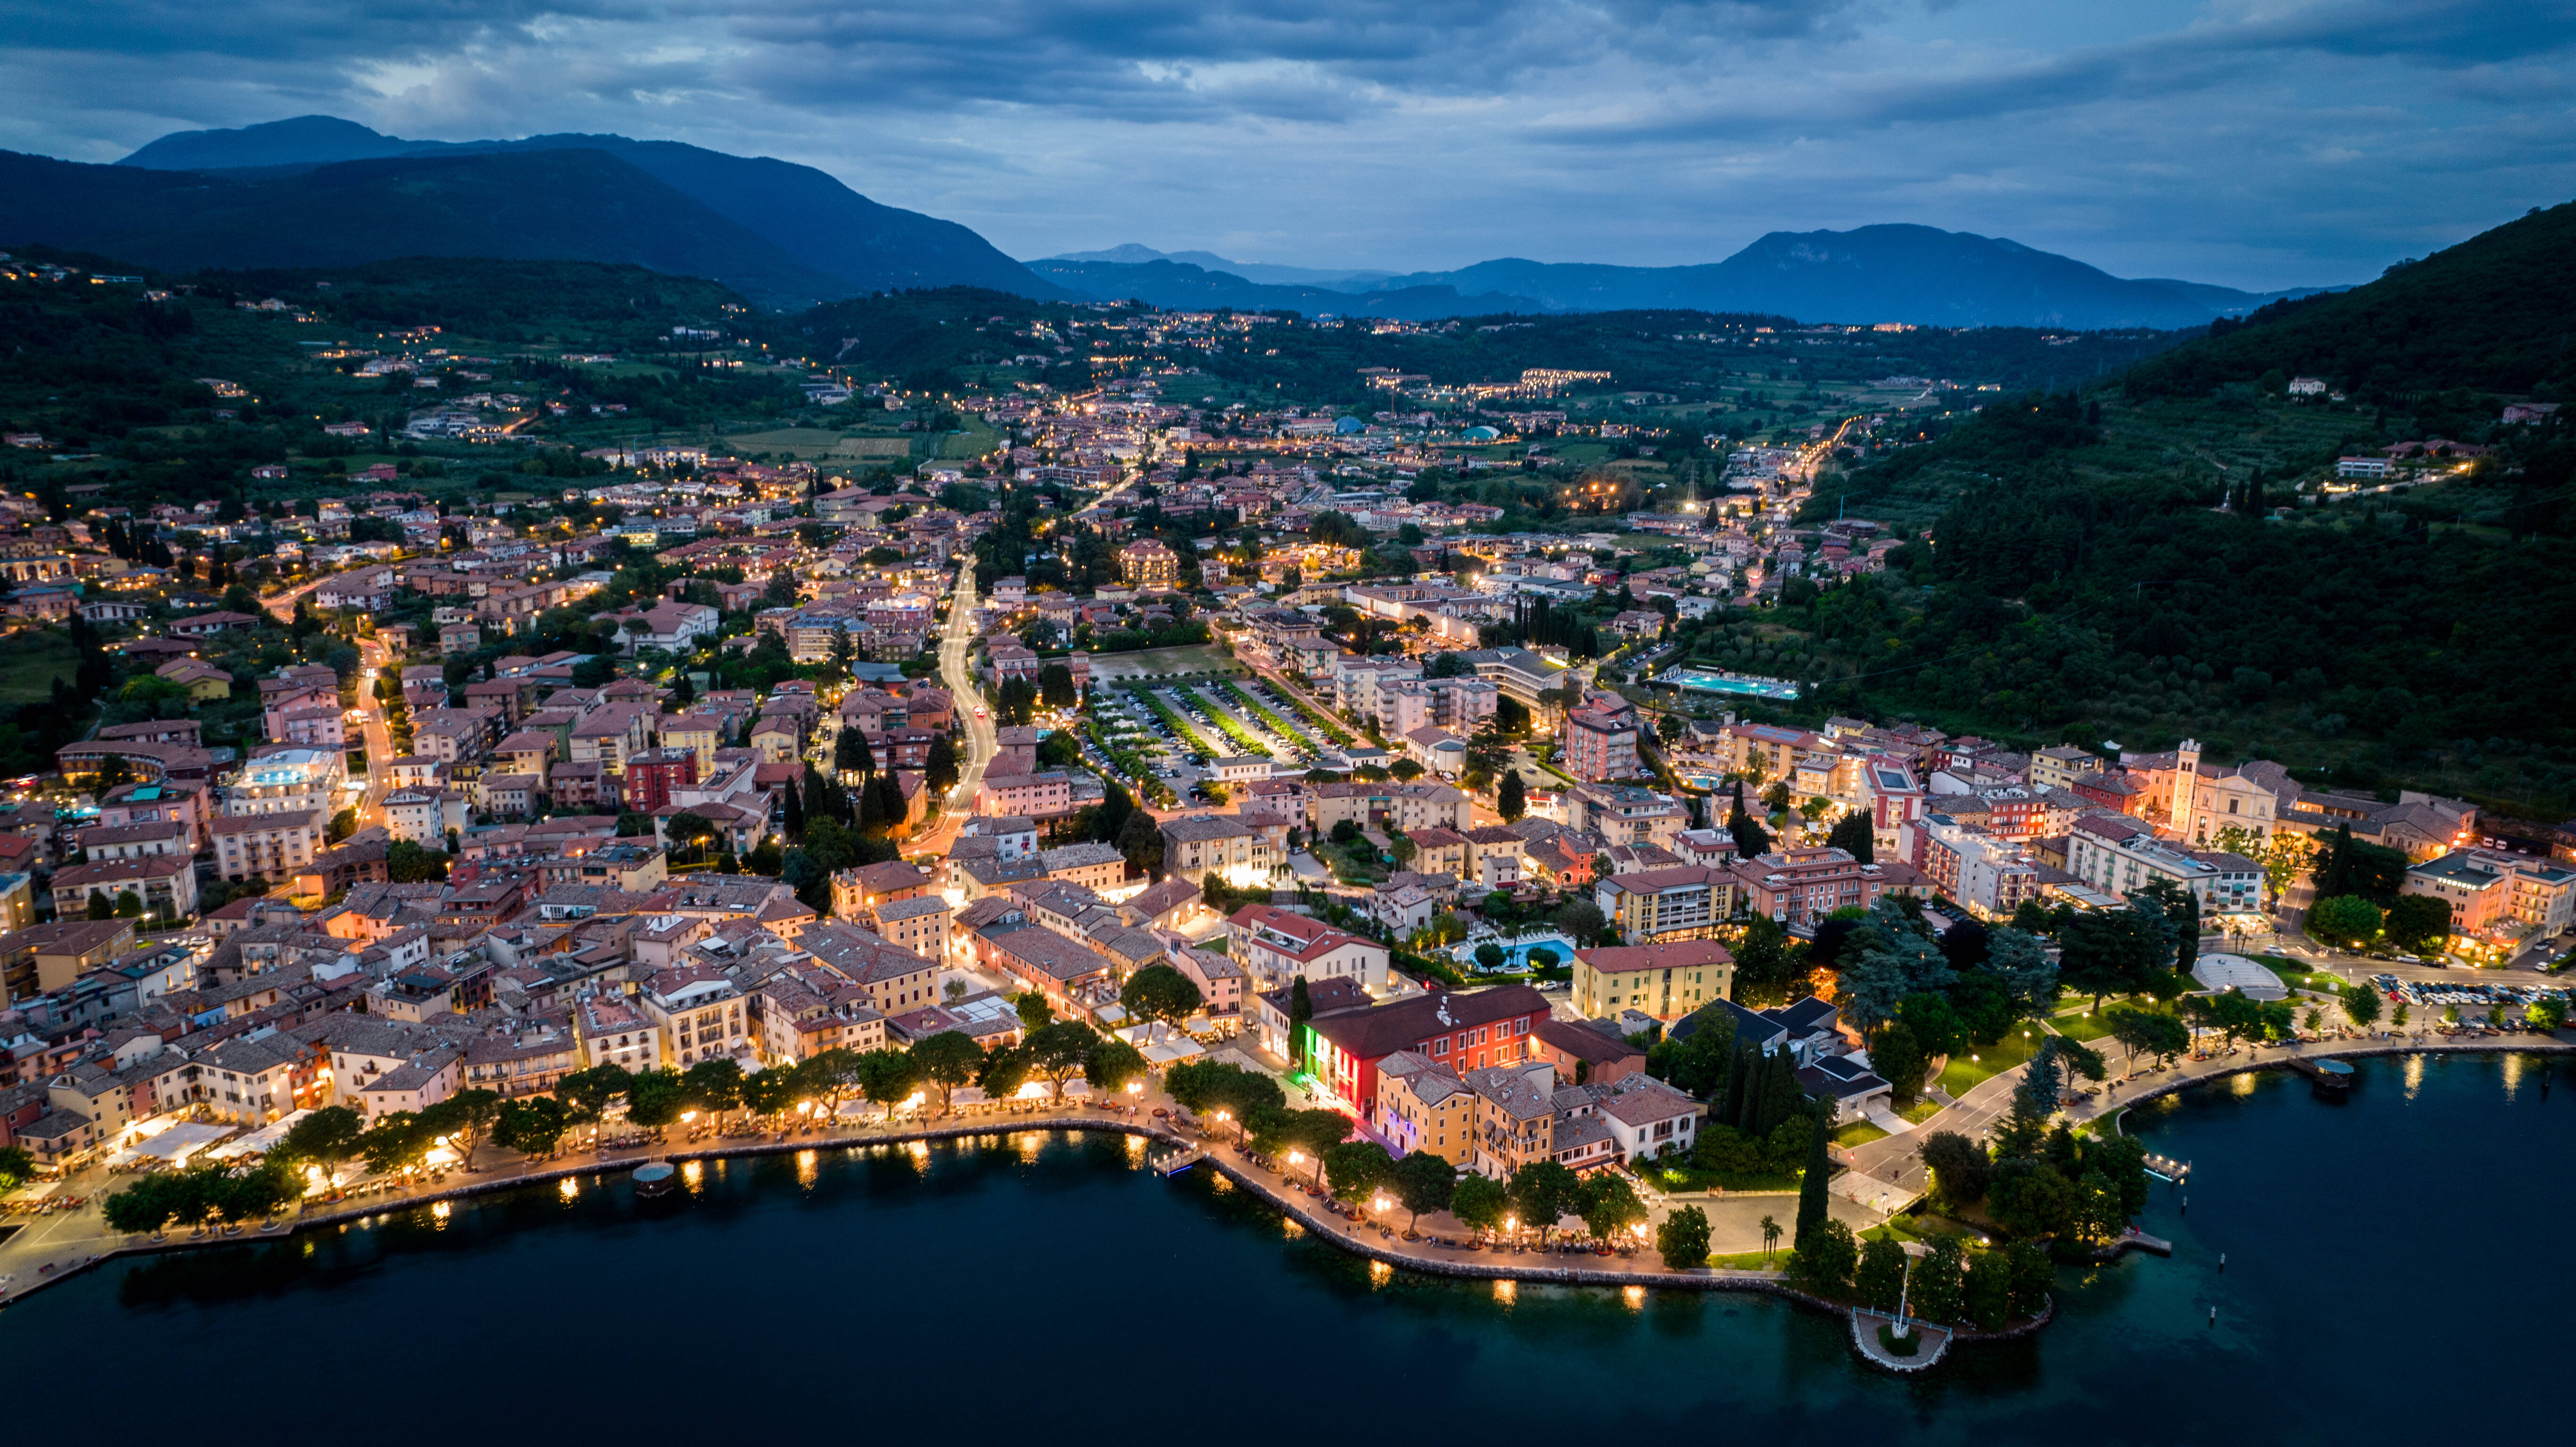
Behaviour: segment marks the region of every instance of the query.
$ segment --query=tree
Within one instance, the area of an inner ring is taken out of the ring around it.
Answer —
[[[2447,947],[2452,925],[2452,906],[2449,900],[2426,894],[2400,894],[2387,908],[2383,925],[2387,938],[2400,949],[2409,952],[2438,953]]]
[[[496,1144],[530,1157],[541,1157],[552,1153],[571,1124],[569,1109],[558,1099],[548,1096],[534,1096],[521,1099],[503,1100],[492,1137]]]
[[[1277,1111],[1272,1133],[1283,1144],[1300,1149],[1316,1163],[1317,1184],[1321,1184],[1322,1159],[1327,1152],[1352,1134],[1352,1119],[1336,1111],[1322,1108]]]
[[[36,1169],[36,1163],[32,1153],[22,1146],[0,1146],[0,1192],[12,1190],[33,1176]]]
[[[1120,1004],[1131,1014],[1143,1020],[1177,1023],[1188,1018],[1200,1009],[1204,1001],[1198,986],[1178,970],[1168,965],[1150,965],[1130,976],[1120,990]]]
[[[91,921],[105,921],[116,917],[114,903],[101,891],[95,888],[89,891],[85,907],[86,918]]]
[[[1938,1131],[1926,1136],[1920,1148],[1920,1156],[1931,1176],[1934,1189],[1943,1201],[1957,1208],[1971,1207],[1985,1196],[1992,1167],[1985,1146],[1955,1131]]]
[[[1017,1096],[1031,1073],[1030,1061],[1026,1050],[1006,1047],[996,1048],[984,1055],[974,1082],[991,1099],[1004,1099]]]
[[[834,750],[834,767],[844,774],[870,774],[876,770],[876,761],[864,731],[854,723],[845,723],[838,732]]]
[[[1031,990],[1012,995],[1009,998],[1022,1025],[1024,1034],[1032,1033],[1055,1021],[1052,1006],[1043,991]]]
[[[1901,1020],[1889,1023],[1881,1029],[1871,1045],[1870,1058],[1873,1071],[1890,1083],[1892,1097],[1900,1106],[1911,1105],[1922,1090],[1931,1058],[1913,1029]]]
[[[2318,898],[2307,913],[2306,923],[2309,932],[2327,941],[2357,948],[2376,938],[2382,929],[2384,917],[2383,910],[2365,899],[2350,894]]]
[[[1827,847],[1843,849],[1864,865],[1874,863],[1874,831],[1872,818],[1866,811],[1854,810],[1843,815],[1832,828],[1826,840]]]
[[[2035,1241],[2021,1240],[2013,1242],[2006,1252],[2009,1309],[2014,1317],[2030,1317],[2045,1309],[2054,1286],[2056,1270],[2045,1246]]]
[[[2161,969],[2171,962],[2170,923],[2159,909],[2130,909],[2081,911],[2060,928],[2061,974],[2069,985],[2095,998],[2097,1010],[2103,998],[2137,992],[2153,970]]]
[[[1158,882],[1161,877],[1165,856],[1165,844],[1159,826],[1149,813],[1139,810],[1130,815],[1121,827],[1116,845],[1129,864]]]
[[[774,1122],[793,1106],[801,1093],[801,1082],[794,1068],[779,1066],[757,1072],[742,1080],[738,1097],[742,1108],[755,1119]]]
[[[1657,1229],[1655,1246],[1669,1269],[1695,1269],[1707,1265],[1710,1246],[1710,1227],[1705,1211],[1697,1205],[1680,1207],[1670,1212]]]
[[[2054,1004],[2058,994],[2059,965],[2048,957],[2045,946],[2036,934],[2014,926],[1988,932],[1984,970],[1999,982],[2014,1005],[2024,1014],[2041,1014]]]
[[[853,1083],[866,1099],[890,1110],[900,1105],[914,1094],[921,1081],[920,1067],[911,1054],[895,1048],[881,1048],[857,1054],[850,1063]]]
[[[1748,860],[1770,851],[1771,841],[1767,831],[1746,811],[1743,784],[1739,779],[1735,787],[1727,828],[1740,856]]]
[[[2127,1049],[2132,1059],[2141,1054],[2152,1055],[2167,1062],[2189,1049],[2189,1030],[2178,1017],[2165,1010],[2150,1010],[2123,1003],[2114,1003],[2104,1008],[2101,1015],[2111,1037]]]
[[[1416,1151],[1393,1164],[1392,1179],[1399,1202],[1409,1211],[1408,1235],[1412,1233],[1421,1213],[1448,1209],[1458,1182],[1458,1171],[1446,1159],[1426,1151]]]
[[[1063,710],[1073,708],[1080,700],[1068,664],[1052,661],[1041,668],[1038,681],[1040,695],[1044,703],[1051,709]]]
[[[2382,1015],[2383,999],[2379,989],[2367,982],[2353,982],[2343,987],[2339,993],[2343,1010],[2356,1029],[2369,1030]]]
[[[683,809],[669,820],[665,827],[665,834],[671,844],[687,852],[690,860],[703,859],[706,845],[718,837],[718,832],[714,825],[703,816],[691,810]]]
[[[371,1173],[381,1175],[402,1171],[418,1164],[433,1143],[430,1135],[420,1129],[419,1117],[413,1112],[395,1111],[378,1118],[376,1124],[361,1135],[356,1144]]]
[[[1646,1218],[1646,1208],[1622,1175],[1604,1171],[1581,1183],[1581,1199],[1577,1211],[1597,1241],[1608,1243],[1622,1230]]]
[[[1478,1232],[1489,1231],[1501,1222],[1510,1204],[1509,1194],[1501,1183],[1479,1173],[1469,1172],[1456,1179],[1450,1209],[1461,1223]]]
[[[2169,877],[2156,876],[2129,894],[2129,908],[2143,910],[2151,907],[2160,910],[2171,927],[2175,953],[2170,967],[2187,975],[2197,960],[2202,923],[2199,900],[2192,892]]]
[[[1090,1025],[1072,1019],[1048,1024],[1024,1037],[1022,1049],[1031,1073],[1047,1081],[1060,1098],[1065,1082],[1084,1070],[1101,1037]]]
[[[1289,1016],[1292,1060],[1301,1067],[1306,1063],[1306,1026],[1314,1014],[1311,992],[1306,978],[1302,973],[1292,977],[1290,989]]]
[[[956,785],[962,775],[955,745],[949,737],[942,735],[932,741],[925,756],[925,785],[934,796],[943,796]]]
[[[2006,1254],[1998,1250],[1982,1250],[1972,1254],[1966,1262],[1963,1285],[1963,1309],[1965,1318],[1987,1331],[1999,1330],[2010,1321],[2010,1272]]]
[[[1766,1263],[1770,1258],[1783,1234],[1783,1229],[1772,1215],[1764,1214],[1758,1223],[1762,1238]]]
[[[683,1079],[689,1107],[720,1119],[725,1113],[744,1105],[745,1076],[738,1063],[729,1059],[703,1061],[684,1072]]]
[[[269,1153],[271,1158],[291,1163],[308,1162],[321,1167],[327,1180],[335,1177],[341,1165],[358,1154],[358,1143],[366,1128],[364,1117],[352,1107],[332,1106],[317,1108],[287,1129]]]
[[[1926,927],[1884,898],[1870,910],[1870,919],[1846,947],[1837,982],[1847,1020],[1870,1034],[1894,1018],[1899,1005],[1908,995],[1944,989],[1955,981],[1957,974]]]
[[[1958,1323],[1964,1315],[1964,1285],[1965,1255],[1961,1236],[1946,1233],[1935,1236],[1929,1243],[1930,1251],[1914,1265],[1909,1309],[1914,1317],[1946,1325]]]
[[[1560,930],[1579,945],[1597,940],[1608,924],[1601,909],[1592,899],[1579,897],[1568,901],[1557,910],[1554,920]]]
[[[997,723],[1008,726],[1024,726],[1029,722],[1037,696],[1036,689],[1027,681],[1016,677],[1003,682],[998,690],[994,713]]]
[[[1849,1227],[1842,1222],[1827,1218],[1809,1231],[1802,1231],[1792,1250],[1789,1271],[1791,1279],[1808,1288],[1831,1296],[1846,1292],[1858,1262],[1859,1248]]]
[[[1830,1168],[1826,1147],[1829,1132],[1819,1129],[1813,1133],[1808,1159],[1802,1178],[1792,1250],[1803,1248],[1815,1233],[1830,1224],[1828,1198],[1826,1189]]]
[[[1322,1153],[1322,1165],[1334,1196],[1347,1203],[1358,1205],[1392,1173],[1395,1164],[1383,1146],[1370,1141],[1353,1141],[1332,1145]]]
[[[1880,1236],[1861,1244],[1853,1284],[1854,1291],[1864,1304],[1878,1311],[1892,1313],[1898,1308],[1905,1283],[1907,1256],[1901,1245],[1893,1237]]]
[[[1725,1084],[1736,1053],[1735,1016],[1723,1010],[1710,1007],[1696,1015],[1689,1034],[1659,1039],[1647,1052],[1647,1073],[1699,1099],[1710,1100]]]
[[[690,1104],[689,1090],[680,1072],[674,1068],[666,1066],[655,1070],[635,1073],[627,1088],[628,1120],[637,1126],[660,1132],[677,1120]]]
[[[555,1097],[565,1103],[571,1123],[594,1123],[601,1119],[608,1108],[626,1096],[634,1077],[623,1067],[610,1062],[571,1073],[557,1083]]]
[[[931,1036],[915,1045],[911,1052],[911,1060],[921,1079],[938,1089],[943,1111],[950,1107],[955,1088],[974,1083],[984,1064],[984,1053],[971,1037],[959,1031],[945,1031]]]
[[[1515,822],[1525,815],[1527,809],[1526,786],[1517,768],[1507,768],[1502,774],[1497,788],[1496,803],[1497,812],[1506,823]]]
[[[450,1149],[454,1150],[467,1170],[472,1170],[472,1151],[488,1133],[500,1114],[501,1097],[491,1089],[478,1087],[462,1091],[425,1109],[420,1116],[421,1129],[433,1138],[443,1138]]]
[[[1561,1217],[1577,1212],[1582,1202],[1583,1185],[1570,1169],[1550,1159],[1524,1164],[1512,1174],[1509,1193],[1523,1223],[1538,1227],[1542,1244]]]
[[[1145,1058],[1136,1047],[1113,1036],[1104,1036],[1097,1041],[1084,1062],[1084,1077],[1095,1089],[1105,1093],[1117,1093],[1129,1082],[1146,1074],[1149,1067]]]

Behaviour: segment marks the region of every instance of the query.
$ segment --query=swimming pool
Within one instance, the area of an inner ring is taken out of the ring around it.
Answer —
[[[1496,973],[1520,972],[1530,969],[1529,955],[1534,949],[1547,948],[1554,952],[1559,964],[1571,961],[1576,947],[1571,940],[1559,933],[1529,935],[1507,940],[1487,940],[1462,943],[1451,948],[1452,955],[1462,966],[1476,970],[1485,969],[1476,960],[1477,949],[1484,943],[1500,944],[1505,950],[1505,959],[1491,970]]]
[[[1675,666],[1654,677],[1651,682],[1690,691],[1793,700],[1799,695],[1799,685],[1794,682],[1756,676],[1736,675],[1690,666]]]

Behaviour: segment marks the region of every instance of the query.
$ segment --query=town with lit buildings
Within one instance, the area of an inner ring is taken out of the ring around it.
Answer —
[[[272,515],[7,500],[8,613],[23,629],[72,628],[117,681],[108,709],[0,804],[0,1139],[37,1166],[17,1205],[104,1194],[123,1175],[258,1154],[313,1111],[404,1121],[476,1092],[523,1102],[593,1071],[758,1074],[962,1036],[988,1068],[935,1103],[965,1113],[1085,1087],[998,1069],[1044,1020],[1072,1020],[1131,1046],[1143,1071],[1213,1060],[1276,1078],[1366,1139],[1500,1178],[1538,1160],[1609,1171],[1690,1149],[1706,1104],[1647,1071],[1653,1041],[1715,1018],[1793,1067],[1837,1121],[1906,1129],[1823,971],[1765,997],[1735,980],[1749,928],[1796,943],[1899,902],[1944,929],[2122,907],[2148,887],[2180,889],[2213,934],[2269,941],[2290,872],[2283,840],[2355,839],[2404,854],[2404,890],[2447,900],[2458,951],[2503,955],[2569,926],[2576,871],[2488,846],[2464,801],[2319,792],[2263,760],[2054,746],[2028,753],[1898,720],[1759,721],[1796,683],[1693,666],[1670,637],[1685,622],[1768,606],[1792,583],[1881,569],[1894,542],[1870,522],[1790,525],[1824,447],[1748,448],[1662,511],[1572,497],[1561,531],[1494,533],[1501,508],[1408,495],[1423,468],[1469,476],[1574,427],[1549,399],[1580,374],[1536,374],[1465,397],[1388,373],[1375,417],[1183,406],[1148,379],[956,399],[1004,436],[995,454],[867,478],[671,445],[596,450],[604,473],[552,491],[432,497],[383,470],[347,496]],[[1532,620],[1612,598],[1598,656],[1568,651]],[[1187,1008],[1140,1016],[1130,986],[1145,974],[1186,981]],[[832,1107],[864,1120],[934,1108],[917,1092]],[[1155,313],[1162,346],[1244,319]],[[267,575],[225,575],[218,559],[253,543]],[[388,1172],[454,1160],[427,1145]]]

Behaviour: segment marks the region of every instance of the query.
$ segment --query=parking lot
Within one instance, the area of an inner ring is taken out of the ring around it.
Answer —
[[[1141,696],[1129,690],[1095,688],[1090,713],[1108,743],[1143,755],[1153,776],[1172,789],[1184,807],[1212,802],[1202,786],[1213,777],[1214,759],[1244,755],[1244,737],[1269,754],[1275,764],[1299,773],[1313,766],[1321,754],[1321,743],[1292,721],[1293,710],[1262,683],[1237,681],[1234,685],[1289,730],[1284,733],[1235,700],[1221,684],[1206,682],[1154,685]],[[1111,758],[1091,757],[1094,766],[1142,787],[1142,780],[1121,771]],[[1099,750],[1086,746],[1086,755],[1097,755]]]

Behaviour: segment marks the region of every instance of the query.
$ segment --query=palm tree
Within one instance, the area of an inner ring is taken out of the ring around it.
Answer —
[[[1765,1214],[1759,1223],[1763,1239],[1766,1262],[1770,1259],[1774,1246],[1783,1233],[1782,1228],[1772,1216]]]

